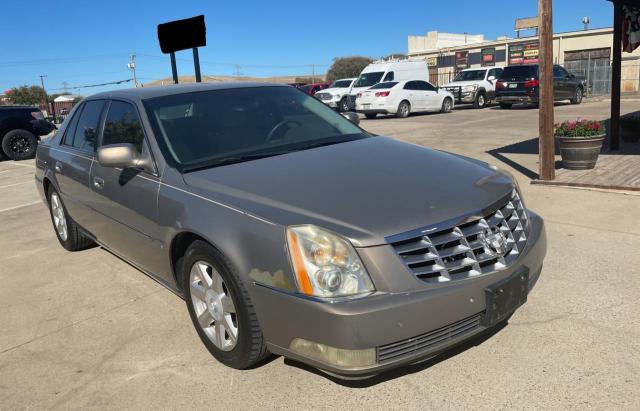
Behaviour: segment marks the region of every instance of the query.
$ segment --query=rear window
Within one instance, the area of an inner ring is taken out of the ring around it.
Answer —
[[[393,87],[399,83],[397,82],[382,82],[384,83],[379,83],[369,88],[372,89],[389,89]]]
[[[538,77],[538,66],[510,66],[505,68],[501,76],[504,79],[525,78]]]

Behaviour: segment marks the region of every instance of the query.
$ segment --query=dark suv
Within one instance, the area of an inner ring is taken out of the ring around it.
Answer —
[[[499,103],[501,108],[506,109],[511,108],[513,104],[520,103],[525,103],[538,104],[539,98],[539,65],[519,65],[517,66],[509,66],[505,68],[496,85],[496,99]],[[584,80],[568,72],[562,67],[558,65],[554,65],[553,71],[554,79],[554,101],[570,100],[571,104],[581,104],[584,92]]]
[[[53,124],[45,120],[42,112],[37,108],[26,106],[4,106],[0,108],[0,157],[2,153],[13,160],[21,160],[34,157],[40,136],[49,134],[55,127]]]

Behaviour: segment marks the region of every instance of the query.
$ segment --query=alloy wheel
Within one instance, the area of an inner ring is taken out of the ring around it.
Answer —
[[[18,135],[11,140],[10,145],[11,150],[15,153],[20,154],[28,153],[31,149],[31,144],[29,140],[24,136]]]
[[[403,117],[407,117],[409,114],[409,105],[407,103],[403,103],[402,107],[401,108],[401,113]]]
[[[59,236],[62,241],[66,241],[68,237],[68,231],[66,219],[64,209],[59,197],[57,193],[51,193],[51,211],[54,221],[54,225]]]
[[[480,108],[484,107],[485,103],[485,99],[484,95],[480,94],[478,98],[478,105]]]
[[[209,263],[202,261],[197,261],[190,270],[190,293],[194,311],[197,317],[199,326],[215,346],[224,351],[230,351],[236,346],[238,337],[238,323],[236,313],[236,309],[228,288],[219,272]]]

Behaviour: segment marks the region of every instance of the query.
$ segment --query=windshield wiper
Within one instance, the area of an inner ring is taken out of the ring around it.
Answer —
[[[288,153],[292,150],[284,150],[282,151],[277,151],[260,153],[244,154],[214,159],[189,166],[183,167],[183,172],[188,172],[232,164],[244,162]]]

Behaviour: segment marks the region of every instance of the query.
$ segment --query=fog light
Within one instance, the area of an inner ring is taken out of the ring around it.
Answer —
[[[324,363],[343,368],[357,368],[371,366],[376,364],[376,352],[374,348],[359,350],[354,350],[340,349],[302,339],[296,337],[290,345],[290,350],[305,357]]]

